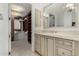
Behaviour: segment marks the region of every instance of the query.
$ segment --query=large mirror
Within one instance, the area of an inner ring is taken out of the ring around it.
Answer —
[[[51,4],[48,6],[44,8],[43,18],[44,22],[43,20],[44,26],[45,28],[52,27],[75,27],[79,26],[79,16],[78,18],[79,12],[79,4],[75,4],[65,3],[54,3],[56,4]]]

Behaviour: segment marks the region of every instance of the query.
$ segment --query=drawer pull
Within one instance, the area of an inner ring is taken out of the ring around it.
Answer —
[[[58,47],[57,51],[57,55],[67,56],[71,56],[72,54],[73,53],[69,50],[68,50],[61,48]]]
[[[67,42],[63,42],[63,46],[64,45],[72,46],[72,43]]]
[[[63,55],[66,53],[62,52]]]

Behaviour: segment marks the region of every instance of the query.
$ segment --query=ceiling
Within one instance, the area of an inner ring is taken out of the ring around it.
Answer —
[[[31,4],[27,3],[12,3],[10,4],[11,10],[11,15],[14,16],[24,16],[28,14],[28,13],[31,9]]]

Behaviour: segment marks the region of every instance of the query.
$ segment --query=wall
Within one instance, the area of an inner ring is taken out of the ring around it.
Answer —
[[[38,10],[41,11],[41,16],[40,23],[41,21],[40,25],[42,26],[39,27],[35,27],[37,28],[41,28],[42,30],[43,26],[43,14],[44,8],[48,5],[50,4],[48,3],[35,3],[34,5],[33,3],[33,8]],[[34,14],[35,14],[35,13],[34,12]]]
[[[79,11],[78,13],[79,9],[79,4],[76,4],[77,7],[75,9],[76,15],[77,27],[79,27]]]
[[[50,4],[47,3],[33,3],[32,6],[32,51],[34,52],[35,43],[34,45],[35,42],[34,34],[35,32],[35,28],[36,30],[35,25],[35,8],[41,11],[42,15],[43,13],[43,8],[48,5]],[[41,19],[41,28],[40,29],[44,28],[43,27],[43,16]]]
[[[72,27],[72,14],[73,13],[69,12],[66,11],[64,15],[64,27]]]
[[[0,55],[8,55],[8,4],[7,3],[3,4],[5,3],[0,3],[0,13],[2,14],[3,18],[3,20],[0,20]]]

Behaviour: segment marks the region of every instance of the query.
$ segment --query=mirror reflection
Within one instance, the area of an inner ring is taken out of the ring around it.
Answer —
[[[71,4],[67,3],[69,4],[65,3],[63,3],[59,4],[61,3],[57,3],[55,4],[50,4],[48,7],[44,8],[44,12],[43,15],[44,19],[43,23],[44,21],[44,26],[45,28],[50,27],[75,27],[79,25],[79,19],[78,21],[79,16],[78,18],[79,12],[78,13],[79,7],[78,9],[79,5],[79,4]]]

